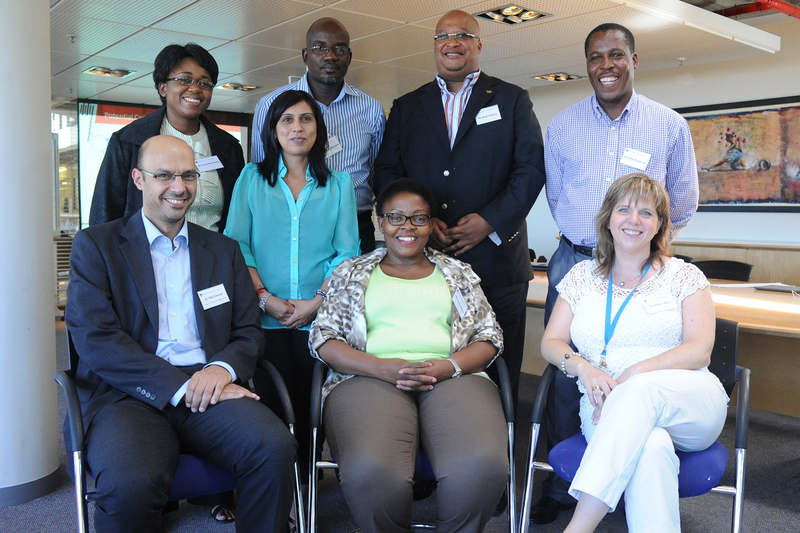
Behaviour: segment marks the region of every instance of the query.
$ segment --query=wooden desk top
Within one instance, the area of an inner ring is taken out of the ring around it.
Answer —
[[[746,332],[789,337],[800,338],[800,299],[795,298],[791,293],[782,293],[756,290],[751,287],[712,287],[712,297],[715,301],[715,316],[738,322],[741,330]],[[529,307],[544,308],[546,299],[548,284],[546,272],[534,272],[534,279],[530,281],[528,290],[527,303]],[[733,283],[725,280],[709,280],[713,283]]]

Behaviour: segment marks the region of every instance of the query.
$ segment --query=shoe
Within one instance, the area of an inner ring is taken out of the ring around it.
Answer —
[[[533,505],[531,509],[530,520],[531,523],[541,525],[550,523],[556,520],[561,511],[572,509],[575,505],[565,505],[554,499],[544,495],[537,503]]]
[[[235,511],[231,506],[227,505],[222,505],[218,504],[213,506],[210,511],[211,516],[218,522],[223,523],[229,523],[235,521]]]

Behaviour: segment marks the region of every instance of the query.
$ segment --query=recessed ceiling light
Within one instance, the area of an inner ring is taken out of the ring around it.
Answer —
[[[560,72],[558,73],[553,73],[545,75],[535,76],[534,75],[534,79],[539,80],[554,82],[559,82],[585,78],[585,76],[570,74]]]
[[[230,82],[216,87],[220,89],[233,90],[245,92],[260,88],[257,86],[243,85],[238,83]]]
[[[93,66],[83,72],[87,74],[111,77],[122,78],[130,75],[136,72],[125,69],[112,69],[107,67],[97,66]]]
[[[546,17],[551,17],[553,15],[536,11],[514,4],[510,4],[480,13],[474,14],[475,17],[487,19],[496,22],[504,24],[513,25]]]

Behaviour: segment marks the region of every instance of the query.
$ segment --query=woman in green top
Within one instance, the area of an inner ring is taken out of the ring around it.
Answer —
[[[385,234],[386,247],[342,263],[332,274],[327,300],[323,304],[310,331],[311,352],[331,367],[324,389],[323,425],[331,450],[339,463],[342,489],[354,518],[364,532],[410,532],[413,478],[418,445],[424,448],[438,480],[438,532],[482,530],[501,496],[508,476],[505,425],[498,389],[483,371],[502,350],[502,333],[480,286],[480,280],[468,265],[425,246],[432,230],[435,201],[430,191],[418,181],[401,178],[385,188],[376,202],[380,231]]]

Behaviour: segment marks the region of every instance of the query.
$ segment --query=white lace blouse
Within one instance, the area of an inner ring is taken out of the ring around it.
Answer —
[[[620,317],[606,351],[607,372],[615,378],[619,377],[626,369],[636,363],[656,356],[681,344],[683,328],[681,306],[684,299],[709,285],[708,281],[699,269],[676,258],[670,258],[657,274],[640,284]],[[595,260],[588,260],[575,265],[557,286],[560,296],[569,304],[574,315],[570,330],[571,339],[583,358],[599,368],[603,349],[608,279],[599,274]],[[632,289],[613,286],[612,318]],[[585,390],[578,380],[579,391],[584,395],[581,401],[581,419],[586,421],[593,411]],[[699,370],[708,372],[707,367]]]

